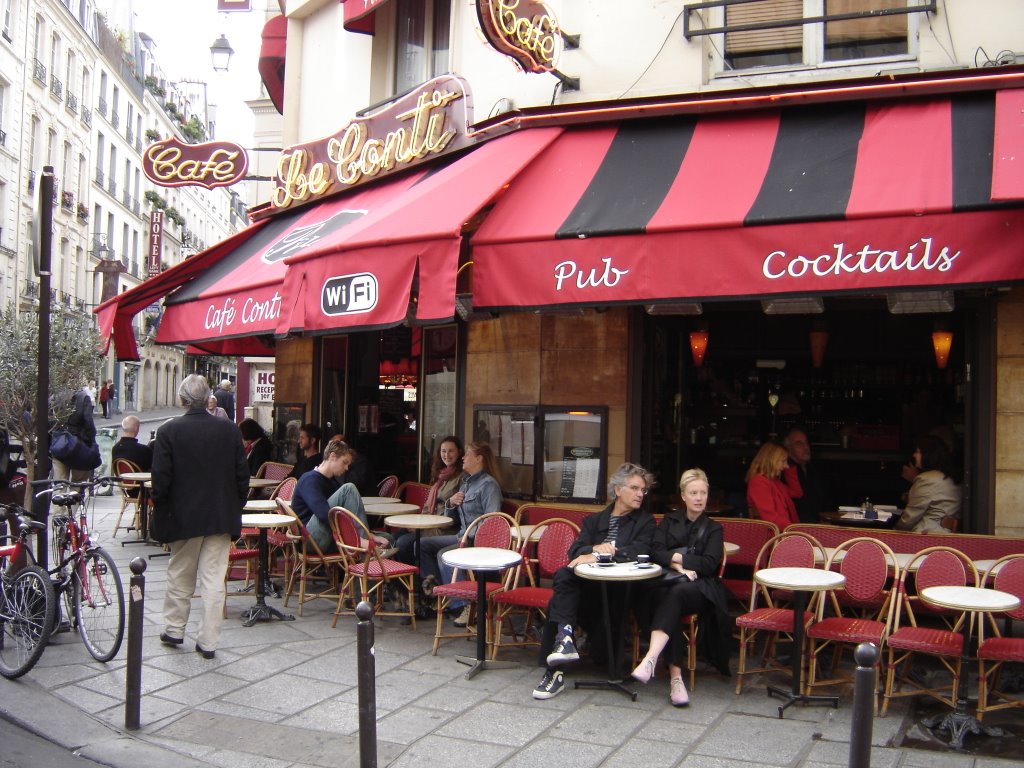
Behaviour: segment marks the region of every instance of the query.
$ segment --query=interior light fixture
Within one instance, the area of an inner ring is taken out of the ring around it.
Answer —
[[[703,311],[702,304],[698,302],[686,303],[681,303],[651,304],[645,306],[645,310],[648,315],[656,316],[663,315],[667,316],[676,315],[702,315]]]
[[[824,307],[822,298],[814,296],[806,296],[808,297],[776,298],[761,301],[762,309],[765,314],[773,315],[786,314],[820,314],[824,312]]]
[[[932,340],[937,368],[941,370],[947,368],[953,337],[953,333],[948,331],[936,331],[932,333]]]
[[[946,290],[940,291],[921,291],[887,294],[887,303],[890,314],[898,314],[953,312],[955,305],[954,292]]]
[[[695,367],[702,367],[708,346],[709,335],[707,330],[702,329],[690,332],[689,338],[692,356]]]

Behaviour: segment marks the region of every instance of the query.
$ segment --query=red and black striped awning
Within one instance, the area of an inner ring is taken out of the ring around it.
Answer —
[[[728,115],[668,117],[568,129],[515,180],[474,236],[473,306],[496,309],[578,304],[588,305],[850,292],[1012,282],[1024,279],[1024,214],[1019,201],[1003,202],[993,197],[993,165],[1010,154],[995,147],[996,94],[972,93],[939,98],[821,104]],[[1000,142],[1021,142],[1020,123],[1004,132]]]

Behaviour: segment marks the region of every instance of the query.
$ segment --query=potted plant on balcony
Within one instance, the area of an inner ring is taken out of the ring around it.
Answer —
[[[83,223],[87,223],[89,219],[89,213],[84,203],[78,202],[76,210],[76,215],[78,220]]]
[[[61,208],[66,211],[71,212],[74,208],[74,193],[69,190],[63,190],[61,193]]]
[[[145,131],[145,137],[148,142],[152,143],[161,140],[160,132],[155,129],[151,128]]]

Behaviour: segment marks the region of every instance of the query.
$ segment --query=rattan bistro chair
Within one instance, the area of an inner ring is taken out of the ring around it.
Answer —
[[[289,503],[279,497],[277,502],[281,512],[294,518],[292,538],[295,544],[295,559],[287,578],[285,604],[286,608],[298,582],[299,615],[301,618],[305,603],[318,598],[337,599],[340,592],[341,569],[345,561],[345,556],[339,553],[326,554],[321,550]],[[320,584],[320,589],[310,590],[313,584]]]
[[[140,526],[141,504],[141,483],[137,481],[119,480],[118,484],[121,490],[122,502],[115,525],[112,538],[116,538],[117,533],[121,526],[122,519],[125,512],[130,506],[133,510],[133,517],[130,525],[126,526],[126,530],[138,530]],[[118,458],[113,461],[113,473],[118,476],[128,473],[137,473],[142,471],[140,467],[130,460],[122,458]]]
[[[1005,618],[1024,622],[1024,553],[1001,557],[988,569],[982,583],[987,583],[994,573],[994,588],[1017,596],[1021,601],[1021,606],[1016,610],[997,615],[984,616],[979,627],[979,644],[977,655],[979,664],[977,716],[980,722],[986,712],[1015,707],[1024,707],[1024,697],[1012,693],[1008,687],[1001,684],[1001,673],[1006,662],[1024,664],[1024,638],[1004,635],[1000,632],[997,620]]]

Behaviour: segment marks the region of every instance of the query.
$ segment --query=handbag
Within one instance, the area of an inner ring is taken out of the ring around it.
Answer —
[[[50,442],[50,454],[52,458],[55,458],[63,462],[71,456],[76,450],[80,442],[77,436],[73,434],[64,427],[59,427],[52,430]]]

